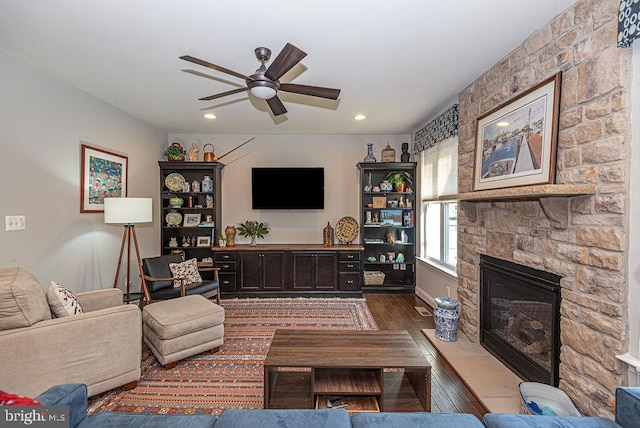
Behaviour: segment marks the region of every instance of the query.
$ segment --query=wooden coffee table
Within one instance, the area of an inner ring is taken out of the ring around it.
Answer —
[[[431,410],[431,365],[407,331],[276,330],[264,364],[264,408],[287,408],[326,407],[326,396],[345,396],[348,402],[357,403],[365,411],[402,411]],[[355,404],[347,409],[354,411]],[[416,401],[421,408],[415,408]]]

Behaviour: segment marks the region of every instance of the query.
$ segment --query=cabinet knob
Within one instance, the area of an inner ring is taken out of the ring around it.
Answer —
[[[354,255],[347,255],[348,260],[349,259],[353,259],[354,257]]]
[[[348,284],[352,284],[355,282],[352,280],[348,280],[347,282]]]
[[[229,284],[230,282],[231,281],[225,280],[223,280],[223,284]]]
[[[226,269],[230,267],[230,265],[226,264],[222,266],[225,270]]]
[[[348,263],[347,268],[352,268],[355,266],[353,264],[349,264]]]
[[[228,259],[231,257],[228,255],[223,255],[223,259]]]

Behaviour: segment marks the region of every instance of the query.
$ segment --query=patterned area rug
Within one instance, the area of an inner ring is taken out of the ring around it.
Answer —
[[[128,392],[120,388],[95,396],[89,400],[89,413],[104,411],[150,413],[219,414],[224,408],[263,408],[263,362],[276,329],[303,329],[374,330],[378,329],[364,299],[338,299],[288,298],[284,299],[244,299],[222,300],[221,304],[225,309],[225,343],[217,354],[204,353],[179,361],[176,368],[166,371],[148,350],[143,351],[142,362],[142,374],[137,388]]]

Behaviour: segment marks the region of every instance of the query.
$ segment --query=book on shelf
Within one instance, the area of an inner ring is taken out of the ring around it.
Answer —
[[[332,408],[342,408],[347,406],[348,404],[344,396],[331,396],[327,397],[327,407]]]

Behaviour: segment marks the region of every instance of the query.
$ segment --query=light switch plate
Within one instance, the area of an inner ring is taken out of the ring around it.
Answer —
[[[26,221],[25,216],[5,216],[5,231],[17,231],[26,229]]]

